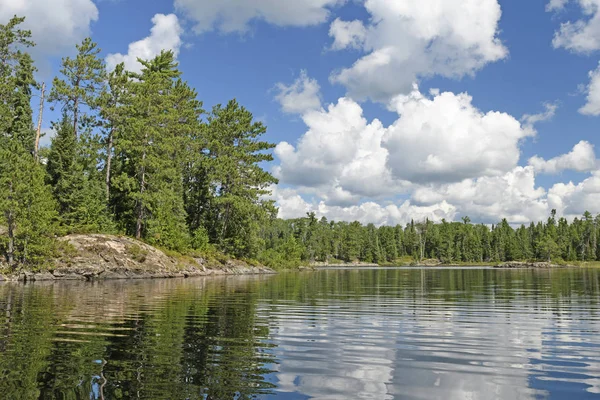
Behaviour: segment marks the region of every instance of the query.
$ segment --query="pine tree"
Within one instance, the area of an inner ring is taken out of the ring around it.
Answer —
[[[128,89],[129,77],[125,70],[124,64],[120,63],[108,76],[108,83],[99,98],[99,107],[102,120],[102,126],[105,132],[105,141],[104,180],[107,203],[110,199],[110,192],[114,150],[115,144],[119,137],[120,132],[124,130],[127,116],[125,112],[126,106],[130,100]]]
[[[53,194],[57,202],[62,222],[67,232],[97,232],[110,231],[112,226],[103,197],[102,187],[99,181],[85,173],[79,152],[80,145],[73,133],[73,124],[68,116],[64,115],[60,124],[55,124],[54,128],[58,135],[53,138],[49,153],[47,165],[49,183],[53,189]]]
[[[73,126],[73,135],[78,138],[82,127],[93,126],[97,123],[95,113],[97,109],[99,97],[102,91],[106,75],[105,69],[102,59],[98,57],[101,50],[90,38],[86,38],[82,43],[76,46],[77,52],[75,59],[69,57],[63,58],[61,72],[63,79],[56,77],[53,82],[53,86],[48,101],[60,104],[63,112],[67,112],[71,119]]]
[[[26,128],[32,128],[31,109],[30,104],[32,87],[35,83],[33,76],[35,69],[30,55],[23,51],[35,45],[31,40],[31,32],[19,29],[19,25],[24,22],[24,18],[13,17],[6,25],[0,25],[0,130],[1,134],[0,139],[11,139],[19,140],[24,148],[28,151],[30,138]]]
[[[3,219],[2,224],[7,227],[7,236],[2,240],[1,248],[6,257],[7,262],[11,265],[16,262],[20,264],[37,265],[43,264],[47,256],[53,252],[56,216],[55,204],[47,186],[44,181],[45,173],[42,167],[36,162],[31,154],[23,149],[20,144],[13,142],[9,147],[0,149],[0,201],[0,207]]]
[[[44,181],[45,172],[35,161],[32,154],[34,139],[32,112],[30,107],[32,88],[35,83],[33,79],[34,68],[30,55],[23,50],[34,45],[30,40],[31,33],[17,28],[25,19],[14,17],[5,25],[0,25],[0,207],[0,226],[5,227],[7,233],[0,235],[0,250],[9,264],[18,263],[22,264],[39,265],[53,249],[53,238],[56,217],[55,204]]]
[[[118,198],[120,212],[126,222],[125,228],[137,238],[144,238],[151,243],[177,250],[182,250],[189,246],[190,238],[186,223],[187,217],[183,201],[183,169],[190,147],[189,143],[192,133],[199,129],[198,119],[201,109],[195,92],[179,79],[180,74],[172,52],[163,52],[152,61],[142,61],[144,68],[127,87],[131,97],[124,111],[128,117],[125,131],[120,133],[119,140],[115,145],[115,156],[119,164],[119,175],[111,179]]]
[[[8,129],[8,135],[13,137],[20,142],[24,149],[30,153],[34,153],[35,138],[33,124],[33,114],[31,106],[32,90],[37,84],[34,78],[35,69],[31,55],[19,51],[16,55],[18,59],[18,63],[15,69],[14,80],[14,89],[12,93],[11,106],[14,117],[11,125]]]
[[[207,169],[209,188],[212,197],[209,204],[208,217],[211,238],[223,251],[240,256],[249,256],[257,253],[257,235],[261,223],[276,213],[272,200],[266,200],[265,196],[271,192],[267,188],[278,181],[261,167],[260,163],[273,160],[272,154],[264,152],[273,148],[274,144],[258,140],[267,130],[261,122],[254,122],[252,114],[233,99],[224,107],[216,105],[208,119],[208,125],[206,129],[207,143]]]

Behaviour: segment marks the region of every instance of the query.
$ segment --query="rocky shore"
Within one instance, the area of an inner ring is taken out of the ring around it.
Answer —
[[[506,262],[494,266],[494,268],[503,268],[508,269],[525,268],[542,269],[555,268],[563,268],[574,267],[570,265],[563,265],[555,264],[548,262]]]
[[[198,276],[222,275],[271,274],[276,273],[272,269],[262,266],[251,265],[243,261],[223,257],[219,260],[195,257],[179,256],[169,256],[162,251],[144,243],[130,238],[117,236],[97,234],[93,235],[71,235],[60,239],[64,246],[60,256],[50,261],[50,267],[43,271],[33,272],[22,270],[10,271],[0,275],[0,281],[33,281],[78,280],[133,279],[162,278],[180,278]]]
[[[344,268],[351,267],[349,268],[358,267],[378,267],[380,264],[372,263],[359,262],[343,263],[334,263],[318,262],[310,263],[310,267],[303,267],[307,269],[326,268],[333,268],[337,267]]]

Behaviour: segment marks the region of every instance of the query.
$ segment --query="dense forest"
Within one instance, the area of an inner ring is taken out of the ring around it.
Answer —
[[[63,57],[60,71],[46,94],[46,85],[35,80],[36,69],[30,51],[33,45],[30,32],[18,28],[24,19],[16,17],[0,28],[0,252],[8,265],[41,265],[57,251],[56,237],[73,233],[106,233],[129,235],[163,249],[183,253],[223,252],[235,257],[256,259],[272,267],[293,266],[308,262],[359,261],[390,264],[402,259],[420,260],[432,258],[447,262],[483,262],[538,259],[561,259],[567,261],[591,261],[600,259],[598,238],[600,219],[588,213],[570,223],[553,212],[548,221],[514,229],[505,219],[496,226],[472,225],[467,216],[460,222],[415,221],[405,226],[380,226],[320,220],[312,213],[303,218],[285,221],[276,218],[277,210],[269,195],[269,187],[277,182],[264,165],[273,159],[270,151],[275,145],[261,140],[267,128],[234,100],[206,111],[196,92],[184,79],[172,52],[163,52],[152,60],[139,60],[143,67],[139,73],[128,72],[122,64],[108,72],[97,44],[88,38],[78,45],[73,57]],[[49,148],[40,148],[43,112],[47,103],[59,116],[52,124],[55,134]],[[39,112],[35,119],[32,104],[39,102]]]
[[[313,212],[305,218],[290,220],[277,220],[262,230],[266,250],[261,255],[262,261],[269,265],[298,265],[305,261],[333,263],[340,261],[351,262],[358,261],[382,264],[392,264],[396,262],[417,262],[427,259],[434,259],[446,263],[481,263],[523,260],[564,261],[600,261],[600,216],[594,217],[587,211],[582,218],[576,218],[570,223],[564,218],[557,219],[556,212],[552,211],[551,215],[545,223],[540,222],[522,225],[515,230],[505,219],[496,225],[472,224],[468,217],[463,217],[462,222],[448,222],[434,223],[430,221],[412,222],[404,226],[387,226],[363,225],[358,222],[329,222],[325,218],[317,219]]]
[[[273,159],[268,151],[275,145],[260,140],[266,129],[262,123],[256,122],[250,112],[234,100],[205,112],[195,90],[183,80],[172,52],[163,52],[152,60],[139,60],[143,67],[139,74],[126,71],[123,64],[108,72],[95,42],[88,38],[76,47],[76,56],[63,58],[59,76],[55,77],[45,98],[45,87],[34,80],[35,68],[29,51],[33,45],[30,32],[18,28],[24,19],[15,17],[7,24],[0,27],[0,203],[2,233],[0,249],[9,264],[40,264],[55,248],[54,236],[74,233],[117,233],[129,235],[162,248],[182,252],[190,250],[207,250],[210,246],[237,257],[255,257],[260,250],[259,227],[277,214],[272,201],[265,198],[269,186],[278,181],[259,165]],[[34,126],[32,103],[34,92],[40,100],[40,122],[45,100],[61,117],[52,123],[56,133],[48,150],[39,148],[41,122]]]

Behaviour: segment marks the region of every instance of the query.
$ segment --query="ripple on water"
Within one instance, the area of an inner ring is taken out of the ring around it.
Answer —
[[[600,398],[600,270],[539,271],[374,269],[362,271],[338,270],[264,277],[203,278],[184,280],[88,283],[56,283],[52,285],[0,285],[0,392],[3,398],[38,398],[243,399],[255,397],[269,399],[521,399],[548,398],[559,399]]]

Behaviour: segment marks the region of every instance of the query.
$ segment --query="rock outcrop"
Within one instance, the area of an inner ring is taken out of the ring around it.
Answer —
[[[499,264],[494,266],[494,268],[504,268],[508,269],[519,268],[531,268],[540,269],[557,268],[561,268],[574,267],[569,265],[561,265],[555,264],[548,262],[518,262],[515,261],[511,262],[507,262]]]
[[[63,243],[63,249],[59,257],[51,261],[51,265],[46,271],[40,272],[18,271],[12,274],[0,276],[0,280],[45,281],[52,280],[90,280],[113,279],[167,278],[216,275],[263,274],[274,273],[272,269],[261,266],[254,266],[242,261],[223,257],[221,261],[197,257],[177,256],[169,256],[162,251],[144,243],[127,237],[97,234],[90,235],[71,235],[60,239]]]

